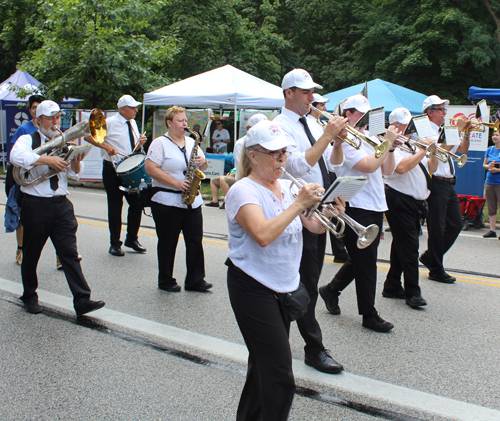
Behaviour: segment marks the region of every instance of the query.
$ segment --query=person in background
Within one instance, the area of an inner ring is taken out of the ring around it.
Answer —
[[[344,263],[347,261],[348,255],[347,251],[345,247],[343,239],[335,236],[333,233],[329,232],[330,241],[335,263]],[[315,93],[313,94],[314,100],[312,104],[316,109],[327,112],[327,108],[326,104],[331,100]],[[309,113],[307,117],[317,123],[317,119],[320,114],[315,109],[311,109]],[[336,179],[336,175],[334,172],[330,172],[330,179],[332,183]]]
[[[218,120],[216,123],[217,129],[213,133],[212,140],[213,138],[213,143],[214,153],[222,153],[227,152],[227,147],[230,141],[230,135],[228,130],[224,129],[224,125],[222,120]]]
[[[500,203],[500,133],[496,130],[492,136],[493,145],[487,148],[484,159],[483,167],[486,171],[486,175],[484,189],[488,212],[489,217],[490,229],[487,233],[482,236],[485,238],[497,238],[496,229],[498,206]]]
[[[236,172],[236,168],[234,168],[224,176],[220,176],[214,177],[210,179],[210,184],[212,195],[212,201],[205,203],[205,206],[212,207],[218,207],[221,209],[225,209],[224,203],[219,206],[218,195],[220,189],[222,189],[225,197],[230,187],[236,182],[235,177]]]
[[[11,160],[13,164],[30,171],[32,178],[40,176],[51,168],[58,172],[54,176],[37,184],[21,187],[24,197],[21,212],[21,221],[24,227],[23,240],[24,245],[21,272],[24,293],[21,298],[27,311],[34,314],[42,312],[36,291],[38,286],[37,267],[40,256],[48,238],[50,238],[62,263],[64,273],[74,298],[73,302],[77,317],[101,308],[106,304],[102,301],[94,301],[90,299],[91,291],[83,274],[76,246],[76,233],[78,225],[72,203],[67,199],[68,191],[67,176],[79,178],[83,169],[82,161],[84,157],[81,153],[69,162],[58,156],[39,155],[33,152],[36,148],[48,142],[60,133],[56,130],[59,128],[61,111],[57,103],[47,99],[39,104],[36,112],[38,128],[35,133],[21,136],[16,142],[11,153]]]
[[[316,191],[324,191],[320,184],[310,183],[301,188],[295,199],[290,192],[290,181],[281,179],[280,167],[286,166],[288,152],[287,148],[291,143],[276,123],[266,120],[258,123],[248,131],[241,163],[243,177],[228,191],[226,207],[229,230],[229,245],[227,283],[231,305],[249,352],[246,381],[240,398],[236,420],[254,420],[285,421],[288,416],[295,392],[289,336],[290,322],[283,312],[277,297],[297,290],[301,279],[299,272],[302,250],[302,226],[307,227],[311,232],[320,233],[324,231],[323,227],[305,218],[302,212],[322,200]]]
[[[190,206],[183,203],[183,193],[190,190],[190,181],[186,179],[186,174],[195,143],[193,139],[186,135],[187,120],[184,107],[173,106],[167,110],[165,120],[168,132],[164,135],[155,139],[149,148],[145,165],[146,172],[153,178],[153,187],[157,192],[153,195],[151,207],[155,224],[158,241],[157,251],[158,257],[158,288],[168,292],[178,292],[182,289],[173,276],[176,250],[180,233],[182,232],[186,248],[186,265],[185,290],[203,292],[207,292],[213,285],[204,280],[205,276],[204,254],[202,241],[203,235],[202,197],[199,193]],[[208,163],[202,150],[198,148],[194,160],[195,167],[203,171],[208,167]]]
[[[90,137],[85,137],[86,141],[102,149],[103,165],[102,177],[107,197],[108,209],[108,221],[110,236],[110,243],[109,254],[120,257],[126,255],[120,246],[123,244],[139,253],[144,253],[148,250],[138,242],[138,232],[140,227],[142,212],[140,195],[127,192],[121,190],[122,184],[114,166],[126,156],[130,156],[139,142],[142,146],[148,140],[144,134],[140,135],[135,119],[137,112],[137,106],[142,105],[129,95],[123,95],[118,101],[117,105],[119,112],[115,115],[106,119],[107,129],[105,141],[99,144]],[[124,244],[120,239],[122,227],[122,210],[124,196],[129,206],[127,220],[127,234]]]

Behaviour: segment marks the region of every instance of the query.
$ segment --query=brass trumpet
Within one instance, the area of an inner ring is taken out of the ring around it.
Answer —
[[[496,123],[483,122],[476,120],[468,120],[472,122],[472,126],[470,130],[473,131],[484,132],[486,127],[493,129],[495,132],[499,130],[500,126],[500,122],[498,120],[494,122]],[[451,118],[448,120],[453,121],[457,121],[460,119],[458,118]],[[480,126],[484,126],[482,128],[478,127]]]
[[[429,156],[431,155],[435,157],[443,163],[447,162],[447,157],[448,155],[441,152],[437,150],[437,144],[433,143],[429,145],[425,145],[421,140],[421,139],[417,137],[418,140],[409,139],[401,135],[400,134],[392,146],[411,154],[415,154],[415,151],[408,147],[404,143],[406,142],[421,149],[426,150],[426,155]]]
[[[381,144],[379,144],[368,137],[364,135],[351,126],[347,125],[346,129],[348,133],[352,135],[354,138],[353,140],[346,136],[339,136],[340,139],[355,149],[359,149],[361,145],[361,141],[365,141],[368,144],[375,149],[375,157],[380,158],[385,152],[389,146],[388,142],[384,140]],[[318,109],[310,104],[309,107],[320,114],[317,118],[317,122],[325,129],[326,125],[320,118],[320,115],[325,117],[330,120],[334,118],[334,115],[324,111]]]
[[[344,232],[346,223],[358,235],[357,248],[363,249],[369,246],[377,237],[379,233],[379,227],[375,224],[365,227],[360,224],[349,216],[343,212],[339,212],[332,204],[324,204],[319,210],[319,202],[316,205],[304,211],[303,215],[308,219],[318,223],[337,237],[341,237]],[[293,197],[296,198],[297,194],[292,191],[293,184],[300,190],[306,184],[303,180],[297,179],[292,176],[286,171],[284,167],[280,167],[280,171],[289,179],[292,181],[290,188]],[[321,193],[317,192],[318,196],[323,196]],[[329,217],[323,213],[329,214]],[[334,218],[336,222],[332,221]]]
[[[457,167],[462,168],[466,163],[468,158],[466,154],[461,154],[463,155],[459,156],[438,146],[436,145],[438,144],[434,144],[435,146],[436,153],[439,154],[446,156],[446,160],[449,156],[450,157],[457,162]]]

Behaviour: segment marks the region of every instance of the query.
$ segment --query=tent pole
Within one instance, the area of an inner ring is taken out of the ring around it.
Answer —
[[[234,129],[233,146],[233,151],[234,149],[234,144],[236,143],[237,137],[237,105],[235,102],[234,109],[234,116],[235,114],[234,123]]]
[[[144,102],[144,94],[143,96],[143,103],[142,120],[141,133],[144,133],[145,117],[145,108],[146,106]]]

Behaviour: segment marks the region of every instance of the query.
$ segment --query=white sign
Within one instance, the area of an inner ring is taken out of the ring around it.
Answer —
[[[451,118],[457,118],[464,115],[470,120],[476,120],[475,114],[476,110],[476,106],[455,106],[449,105],[447,108],[447,113],[445,119],[445,125],[452,125],[456,126],[456,121],[454,120],[450,121]],[[482,126],[478,127],[484,127],[485,132],[471,131],[470,136],[470,142],[469,151],[486,151],[488,144],[488,140],[489,128]],[[481,116],[482,121],[489,122],[490,108],[488,106],[486,114]],[[461,132],[460,136],[462,136]]]

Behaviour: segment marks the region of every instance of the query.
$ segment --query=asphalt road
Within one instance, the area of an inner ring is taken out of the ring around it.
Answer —
[[[56,270],[54,249],[50,243],[46,245],[38,267],[40,296],[44,311],[41,315],[30,315],[20,307],[18,298],[22,290],[19,266],[15,262],[15,234],[0,233],[0,365],[0,411],[2,420],[85,420],[102,419],[125,420],[233,420],[244,379],[246,351],[229,304],[225,282],[227,246],[227,226],[224,210],[204,207],[204,245],[207,280],[215,285],[212,292],[204,294],[194,292],[166,293],[157,289],[156,238],[152,218],[143,217],[139,240],[149,251],[143,255],[127,250],[125,258],[108,255],[109,240],[105,194],[102,190],[71,188],[71,196],[79,222],[78,245],[84,273],[93,291],[92,298],[106,300],[106,307],[77,322],[71,307],[71,295],[62,272]],[[499,240],[481,238],[487,229],[470,229],[462,233],[445,259],[445,268],[458,279],[452,286],[427,280],[427,270],[421,269],[422,293],[430,305],[421,310],[412,310],[401,301],[380,297],[381,288],[387,272],[391,234],[386,232],[379,249],[378,293],[376,305],[382,317],[396,325],[387,335],[362,328],[353,286],[348,287],[340,298],[341,316],[329,315],[320,300],[317,310],[325,345],[345,368],[345,373],[335,376],[319,373],[303,364],[303,342],[296,327],[292,327],[290,339],[294,360],[294,371],[299,389],[290,414],[290,420],[500,420],[500,368],[498,362],[500,277]],[[181,285],[185,274],[185,248],[180,239],[174,275]],[[320,284],[327,284],[340,267],[327,254]],[[0,195],[0,210],[6,202],[3,190]],[[421,250],[425,250],[426,232],[421,238]]]

